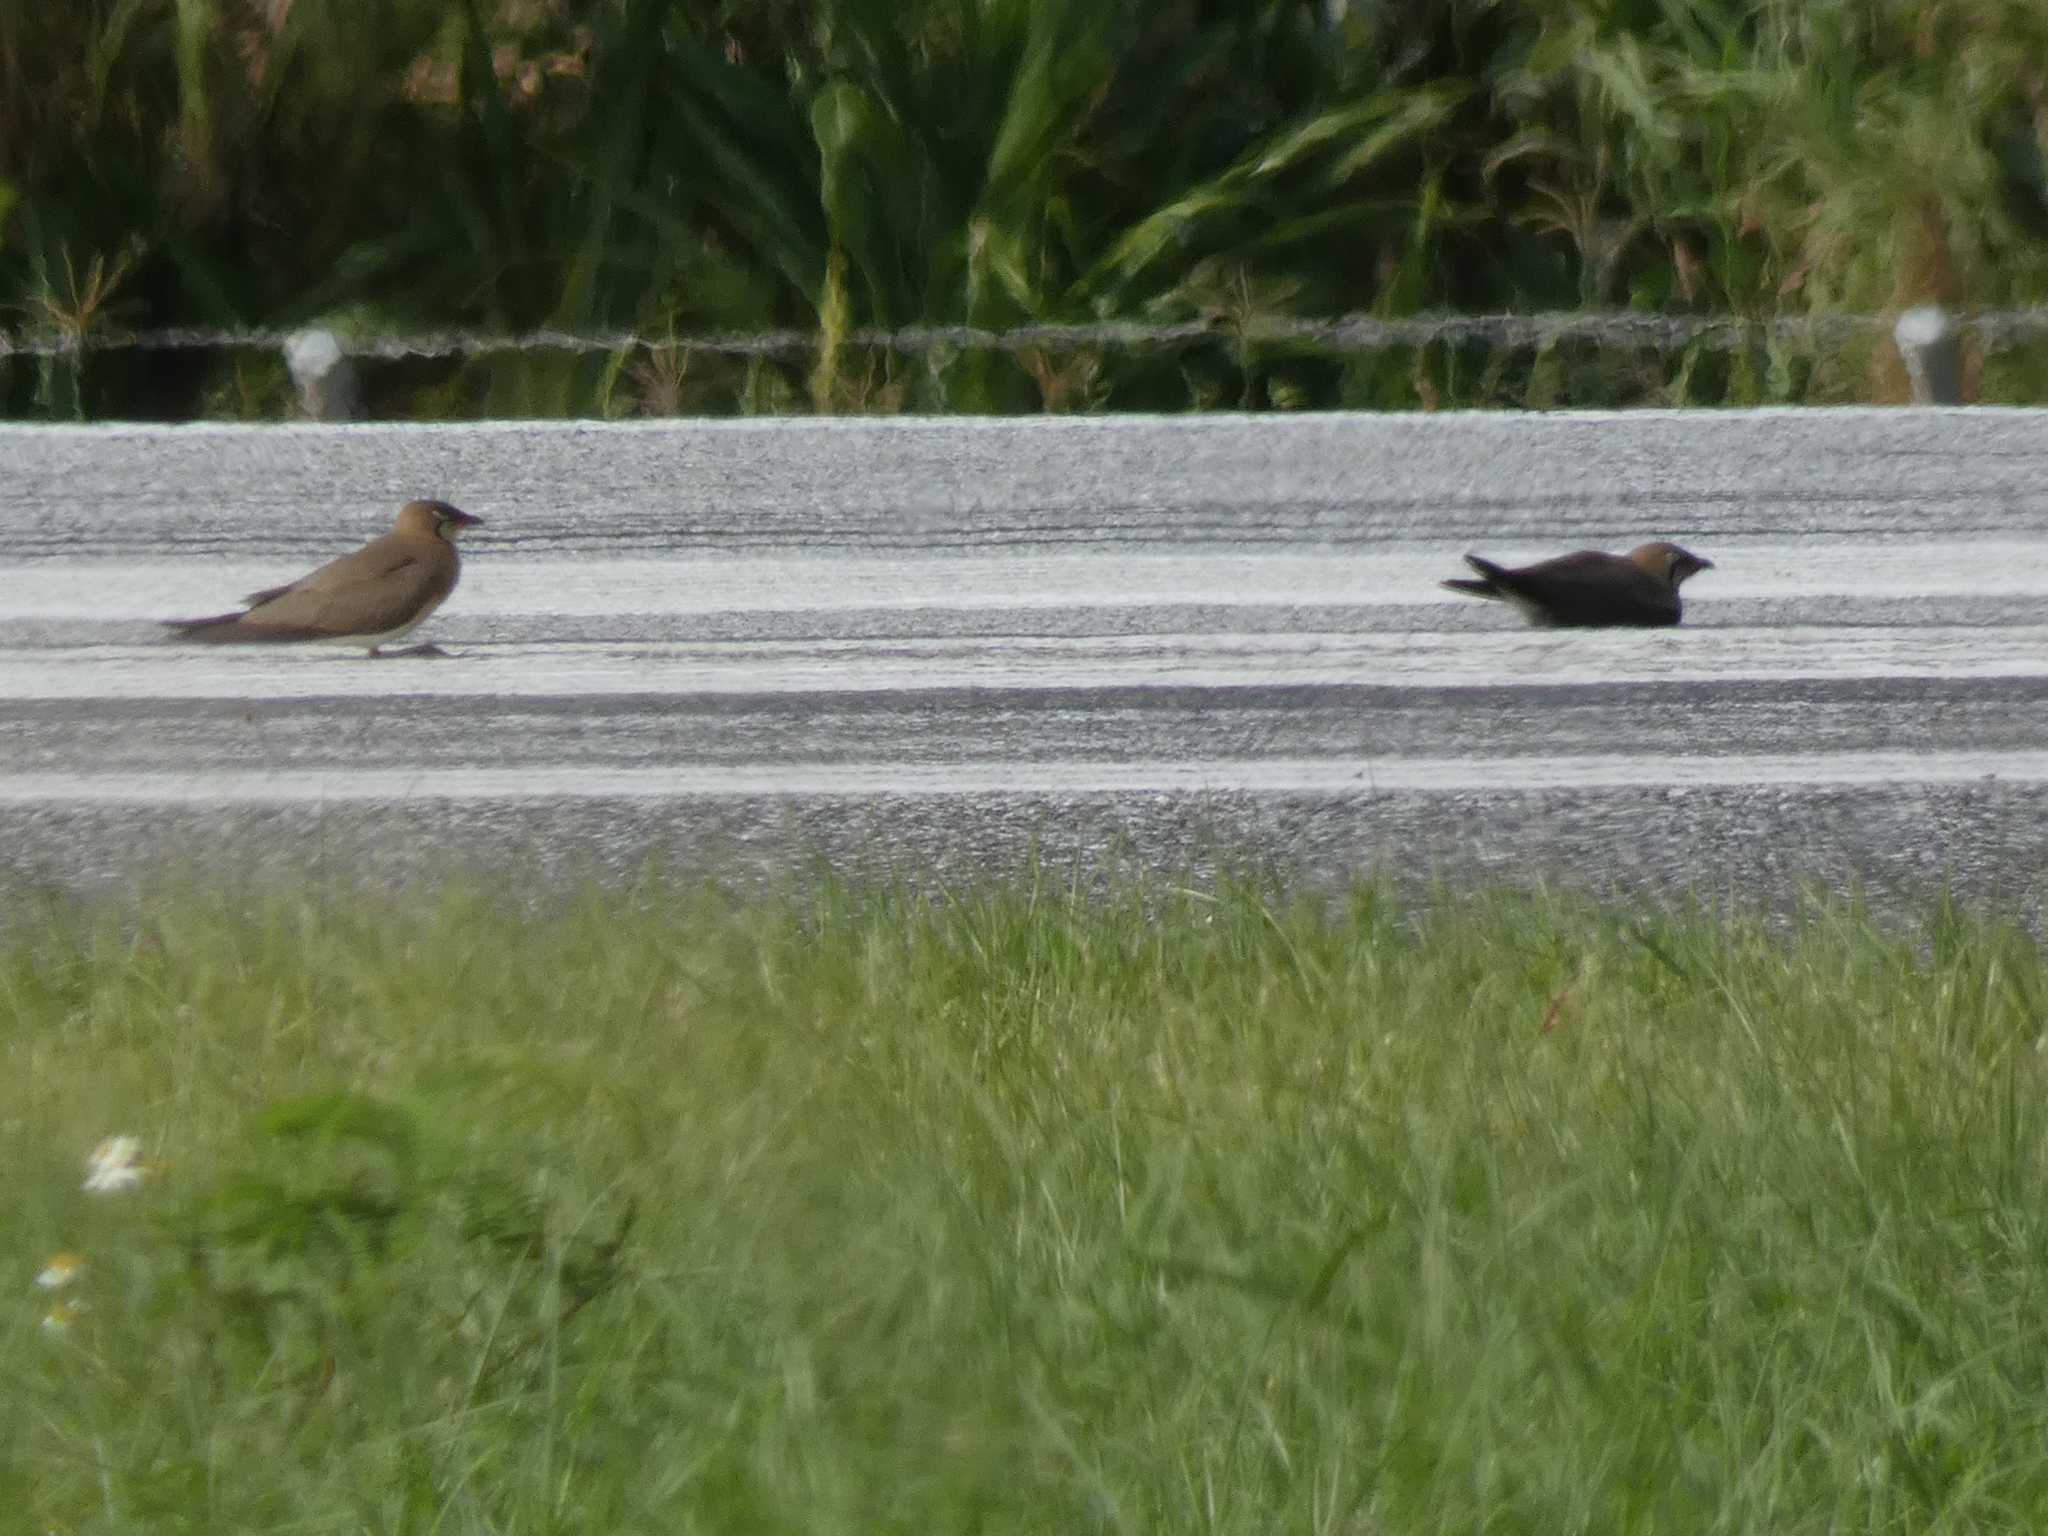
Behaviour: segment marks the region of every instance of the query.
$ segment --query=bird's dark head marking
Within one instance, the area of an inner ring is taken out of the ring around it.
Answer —
[[[481,525],[483,520],[444,501],[429,499],[409,501],[400,513],[400,522],[451,542],[469,529]]]
[[[1640,546],[1630,552],[1629,559],[1647,572],[1667,582],[1674,590],[1693,574],[1714,568],[1714,562],[1667,541],[1657,541]]]

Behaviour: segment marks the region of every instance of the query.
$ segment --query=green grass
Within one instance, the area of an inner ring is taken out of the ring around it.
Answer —
[[[1407,910],[1368,890],[1332,908],[1151,889],[1103,900],[1025,884],[931,903],[835,891],[747,904],[655,886],[521,910],[478,893],[158,895],[122,911],[16,906],[0,939],[0,1149],[13,1189],[0,1212],[14,1299],[0,1308],[0,1468],[10,1530],[83,1532],[1624,1531],[2019,1530],[2048,1515],[2048,968],[2033,938],[1944,910],[1903,936],[1838,906],[1775,927],[1498,895]],[[105,1196],[80,1190],[83,1155],[108,1133],[136,1133],[155,1168],[139,1189]],[[84,1255],[77,1321],[50,1332],[33,1276],[54,1250]]]

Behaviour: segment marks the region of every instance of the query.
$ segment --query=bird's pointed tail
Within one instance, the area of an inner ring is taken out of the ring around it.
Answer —
[[[214,640],[222,637],[209,632],[232,625],[244,617],[244,612],[239,610],[223,614],[193,619],[181,619],[160,621],[163,627],[173,632],[166,639]]]
[[[1446,579],[1441,584],[1444,588],[1466,594],[1495,599],[1503,597],[1511,586],[1501,580],[1507,573],[1502,567],[1478,555],[1469,553],[1462,558],[1479,574],[1479,579],[1465,578]]]

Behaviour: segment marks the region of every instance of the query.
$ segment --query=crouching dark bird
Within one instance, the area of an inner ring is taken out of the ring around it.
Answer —
[[[412,630],[434,612],[455,588],[461,566],[454,540],[483,520],[439,500],[414,500],[402,507],[391,529],[356,552],[330,562],[295,582],[248,595],[246,609],[204,618],[166,621],[177,639],[205,643],[323,643],[364,647],[369,655]],[[420,646],[412,654],[441,654],[435,646]]]
[[[1642,544],[1624,556],[1588,549],[1517,568],[1506,568],[1471,553],[1464,557],[1479,577],[1446,579],[1441,585],[1454,591],[1510,602],[1533,624],[1550,627],[1667,626],[1679,624],[1683,609],[1678,588],[1694,573],[1713,568],[1712,562],[1675,544],[1662,541]]]

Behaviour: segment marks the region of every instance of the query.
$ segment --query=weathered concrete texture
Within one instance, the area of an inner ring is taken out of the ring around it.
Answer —
[[[848,873],[947,884],[1015,870],[1030,851],[1087,878],[1133,866],[1185,874],[1251,864],[1320,888],[1369,872],[1777,901],[1816,881],[1904,909],[1942,880],[1967,897],[2031,911],[2047,878],[2048,414],[2012,410],[1709,413],[234,428],[0,428],[0,875],[116,889],[171,855],[242,873],[321,866],[412,879],[458,869],[624,876],[651,859],[684,873],[769,884],[823,861]],[[216,609],[360,543],[409,495],[441,495],[487,518],[457,595],[423,633],[463,653],[433,664],[160,646],[151,619]],[[1437,590],[1469,547],[1509,560],[1671,536],[1718,562],[1687,588],[1687,625],[1659,633],[1532,634],[1496,608]]]

